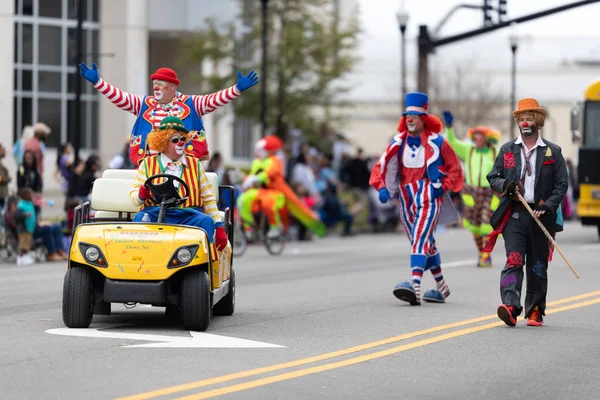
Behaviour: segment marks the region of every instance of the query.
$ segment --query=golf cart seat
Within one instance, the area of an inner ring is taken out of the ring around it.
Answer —
[[[130,197],[130,191],[137,175],[137,170],[126,170],[110,169],[104,171],[102,177],[95,180],[93,187],[91,198],[91,208],[96,211],[95,216],[95,220],[132,220],[135,215],[139,210],[139,207],[133,204]],[[218,177],[216,173],[211,172],[207,172],[207,178],[215,195],[217,203],[219,200],[219,192]],[[224,213],[220,212],[222,218],[225,219]]]
[[[102,178],[123,179],[130,180],[134,180],[137,175],[137,170],[133,169],[107,169],[102,173]]]

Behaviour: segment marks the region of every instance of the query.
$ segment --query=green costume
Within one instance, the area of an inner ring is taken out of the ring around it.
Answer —
[[[252,187],[246,190],[238,199],[238,206],[243,223],[247,229],[254,224],[254,220],[253,211],[259,210],[253,210],[253,206],[260,197],[260,209],[267,216],[269,224],[271,228],[279,228],[281,224],[280,214],[286,203],[284,194],[273,190],[266,189],[266,186],[270,183],[267,171],[271,169],[273,161],[270,157],[266,159],[255,159],[251,166],[249,177],[255,177],[254,182],[260,188]]]
[[[494,145],[498,140],[500,135],[498,131],[479,126],[468,131],[469,139],[476,133],[484,135],[487,146],[481,149],[476,148],[473,144],[460,140],[455,136],[453,128],[446,127],[446,138],[460,160],[464,162],[465,172],[465,184],[461,195],[463,203],[463,225],[472,232],[479,252],[479,266],[491,266],[491,260],[490,253],[481,252],[493,229],[490,223],[491,216],[498,206],[499,199],[490,187],[486,177],[493,167],[496,156],[496,150]]]

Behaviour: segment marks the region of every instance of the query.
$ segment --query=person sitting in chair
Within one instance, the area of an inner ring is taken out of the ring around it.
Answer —
[[[167,208],[165,214],[165,223],[195,226],[203,229],[207,232],[210,243],[214,243],[219,252],[227,246],[227,237],[222,220],[217,208],[216,199],[204,169],[199,159],[184,153],[189,131],[184,126],[181,120],[176,117],[167,117],[162,120],[158,129],[152,131],[148,139],[151,148],[156,149],[160,152],[146,158],[139,164],[137,177],[129,194],[134,205],[140,206],[140,210],[134,218],[134,222],[157,222],[160,208],[151,194],[150,188],[145,184],[148,178],[154,175],[167,174],[180,178],[189,186],[189,192],[185,201],[175,208]],[[178,189],[180,196],[184,195],[181,185],[176,182],[174,184]],[[152,182],[157,185],[162,179],[158,178]]]

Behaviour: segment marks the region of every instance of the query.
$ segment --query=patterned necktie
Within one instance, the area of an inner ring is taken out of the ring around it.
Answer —
[[[523,191],[523,195],[525,192],[525,176],[531,176],[532,174],[531,157],[534,152],[535,148],[531,150],[527,156],[523,145],[521,148],[525,161],[525,167],[522,172],[520,181]]]
[[[408,146],[412,148],[415,147],[419,147],[421,144],[421,140],[420,136],[414,136],[414,137],[409,135],[407,138],[407,142]]]

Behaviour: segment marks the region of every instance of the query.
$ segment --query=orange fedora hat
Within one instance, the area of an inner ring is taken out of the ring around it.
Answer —
[[[535,111],[541,113],[545,118],[547,113],[545,109],[540,107],[538,101],[532,98],[524,98],[519,101],[518,105],[518,109],[512,112],[512,114],[515,118],[522,113]]]

